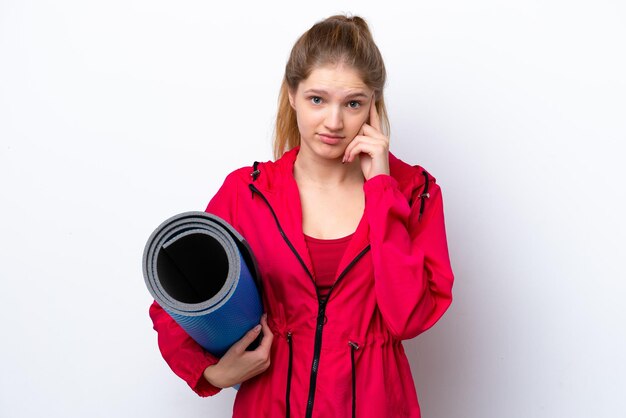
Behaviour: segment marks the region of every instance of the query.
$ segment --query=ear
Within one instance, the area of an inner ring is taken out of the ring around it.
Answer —
[[[295,110],[295,92],[291,90],[293,89],[288,89],[288,96],[291,107]]]

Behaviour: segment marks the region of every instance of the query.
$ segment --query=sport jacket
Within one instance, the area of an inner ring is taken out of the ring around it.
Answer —
[[[378,175],[364,182],[365,206],[364,214],[338,267],[335,282],[326,300],[318,297],[312,266],[302,231],[302,215],[298,187],[293,175],[293,167],[299,148],[293,148],[275,162],[255,163],[253,167],[244,167],[229,174],[205,210],[225,219],[245,237],[256,257],[261,277],[263,302],[274,337],[270,355],[271,365],[266,371],[242,383],[235,400],[233,417],[275,417],[285,416],[314,418],[339,417],[420,417],[419,407],[409,364],[401,341],[415,337],[435,324],[451,303],[453,278],[447,247],[441,191],[434,178],[419,166],[410,166],[389,153],[390,175]],[[149,308],[161,351],[170,368],[201,396],[212,395],[220,391],[203,378],[204,368],[218,361],[189,337],[156,302]]]

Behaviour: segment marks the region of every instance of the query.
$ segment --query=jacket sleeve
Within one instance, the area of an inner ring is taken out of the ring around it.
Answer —
[[[181,378],[201,397],[216,395],[222,389],[212,385],[204,378],[203,373],[208,366],[217,363],[219,359],[206,351],[187,334],[155,300],[150,307],[149,312],[154,328],[158,335],[158,346],[163,357],[173,372]],[[236,221],[235,217],[237,201],[237,194],[235,186],[234,175],[230,174],[226,179],[223,185],[209,203],[205,211],[219,216],[235,227]]]
[[[412,208],[399,189],[397,181],[389,175],[377,175],[364,183],[366,216],[369,223],[371,250],[374,270],[376,299],[384,322],[392,334],[398,339],[411,339],[434,325],[450,305],[452,298],[453,273],[450,264],[446,238],[441,190],[431,176],[429,187],[430,197],[426,199],[422,217],[418,221],[421,189],[415,192]]]
[[[207,352],[188,335],[155,300],[150,307],[149,313],[153,323],[153,328],[158,334],[158,343],[161,354],[173,372],[181,378],[201,397],[216,395],[221,389],[212,385],[204,378],[203,373],[208,366],[217,363],[218,359]]]

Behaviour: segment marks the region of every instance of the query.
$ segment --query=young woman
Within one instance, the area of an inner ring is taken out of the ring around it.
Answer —
[[[266,312],[260,323],[219,359],[205,352],[155,302],[150,310],[162,354],[172,369],[201,396],[215,395],[222,388],[241,383],[234,405],[234,417],[420,417],[419,408],[409,365],[401,341],[414,337],[432,326],[450,306],[453,279],[446,242],[441,191],[434,178],[421,167],[408,165],[389,152],[388,125],[383,96],[386,75],[383,60],[364,20],[358,17],[333,16],[311,27],[293,46],[280,93],[274,150],[277,160],[239,169],[230,174],[205,210],[226,219],[246,238],[256,257],[261,274],[263,301]],[[259,347],[252,351],[244,350],[262,332],[263,336]]]

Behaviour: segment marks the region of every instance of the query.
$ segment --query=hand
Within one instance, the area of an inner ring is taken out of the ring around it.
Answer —
[[[342,162],[352,162],[357,157],[359,157],[362,171],[366,181],[379,174],[389,174],[389,139],[381,132],[380,119],[375,104],[375,97],[371,97],[369,123],[364,123],[359,132],[346,148]]]
[[[224,354],[217,363],[206,368],[203,374],[206,380],[214,386],[222,388],[230,387],[249,379],[265,371],[270,365],[270,351],[273,339],[273,335],[267,323],[266,313],[261,317],[261,324],[249,331]],[[262,329],[263,337],[258,347],[252,351],[246,351],[246,349],[258,336]]]

